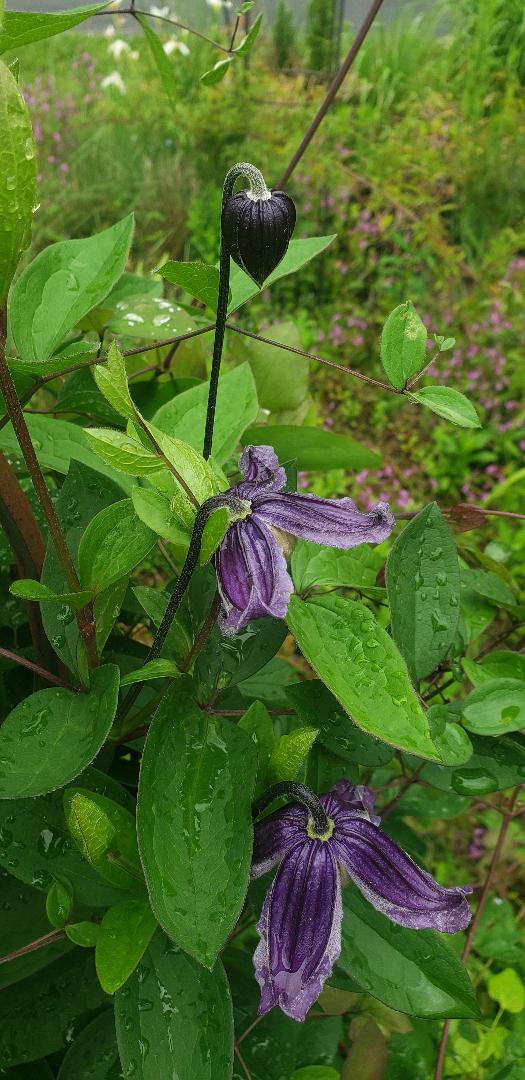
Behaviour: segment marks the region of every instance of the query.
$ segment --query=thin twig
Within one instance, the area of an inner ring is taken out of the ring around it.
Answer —
[[[312,121],[291,160],[275,186],[279,189],[283,188],[306,151],[328,111],[361,48],[372,25],[382,5],[383,0],[373,0],[368,12],[347,55],[341,65],[331,84],[327,93],[316,115]]]
[[[239,1046],[242,1041],[248,1036],[261,1021],[264,1017],[262,1015],[258,1015],[253,1021],[237,1039],[236,1042],[236,1046]]]
[[[133,3],[131,7],[114,10],[98,12],[96,16],[133,15],[141,15],[153,18],[183,30],[203,40],[217,49],[229,55],[230,51],[229,49],[198,31],[186,25],[175,19],[148,11],[136,8]]]
[[[39,949],[62,939],[66,937],[65,931],[61,929],[57,929],[34,941],[0,958],[0,964],[4,964],[19,958]]]
[[[32,671],[46,681],[56,686],[67,689],[71,689],[67,683],[55,675],[39,665],[7,649],[0,647],[0,656]]]
[[[477,929],[481,920],[503,849],[510,823],[514,815],[514,807],[521,789],[521,785],[515,789],[510,798],[503,818],[485,882],[484,882],[477,909],[469,929],[464,948],[461,957],[462,961],[466,962],[472,950]],[[440,1043],[435,1075],[435,1080],[441,1080],[442,1076],[450,1028],[450,1021],[446,1020],[444,1025]]]
[[[234,1047],[235,1053],[243,1070],[246,1080],[253,1080],[252,1076],[245,1061],[237,1044],[235,1044]]]

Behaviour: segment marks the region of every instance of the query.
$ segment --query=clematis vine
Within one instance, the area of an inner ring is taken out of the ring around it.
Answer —
[[[233,522],[221,544],[215,559],[219,587],[223,608],[219,621],[223,634],[235,635],[253,619],[269,615],[279,618],[285,617],[293,587],[282,550],[283,534],[287,534],[317,543],[347,550],[363,543],[380,543],[388,537],[396,523],[387,503],[380,502],[368,513],[360,513],[351,498],[324,499],[314,495],[285,492],[286,474],[271,446],[248,446],[242,456],[239,466],[244,480],[228,492],[236,501],[241,500],[246,507],[244,516]]]
[[[394,922],[415,930],[429,928],[452,934],[467,927],[472,914],[465,896],[472,891],[470,887],[443,888],[379,829],[380,819],[374,812],[374,794],[370,789],[341,780],[319,800],[302,785],[278,785],[270,799],[292,787],[303,804],[291,804],[264,818],[255,828],[252,878],[257,878],[277,863],[281,864],[266,897],[258,926],[261,940],[254,955],[255,974],[261,988],[260,1014],[278,1006],[294,1020],[302,1021],[319,994],[340,953],[342,910],[339,867],[343,868],[371,904]]]

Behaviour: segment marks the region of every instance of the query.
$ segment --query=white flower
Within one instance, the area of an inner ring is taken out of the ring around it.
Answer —
[[[115,28],[113,24],[109,24],[106,28],[103,36],[107,38],[112,38],[115,34]]]
[[[233,5],[231,0],[206,0],[207,4],[214,10],[219,10],[223,8],[231,8]]]
[[[120,59],[122,54],[131,52],[131,47],[124,39],[116,39],[110,43],[107,50],[109,54],[113,56],[116,60]]]
[[[165,54],[169,57],[173,52],[178,51],[182,55],[187,57],[190,53],[190,49],[185,43],[180,41],[175,37],[171,37],[163,46]]]
[[[101,88],[105,89],[113,87],[119,90],[120,93],[125,94],[126,92],[126,87],[121,75],[118,71],[114,71],[103,79],[101,83]]]
[[[168,6],[160,8],[153,4],[150,9],[150,14],[157,17],[162,18],[166,18],[170,15],[170,10]]]

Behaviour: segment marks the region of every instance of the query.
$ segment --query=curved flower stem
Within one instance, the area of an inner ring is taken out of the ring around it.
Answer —
[[[260,198],[269,193],[262,175],[251,163],[238,163],[229,170],[224,181],[221,208],[221,232],[218,300],[212,361],[203,450],[204,459],[208,459],[211,455],[218,384],[226,323],[229,292],[230,260],[230,249],[222,231],[222,215],[225,205],[232,196],[237,179],[244,176],[249,182],[251,191]]]
[[[502,819],[499,832],[489,868],[482,890],[476,912],[472,921],[461,957],[463,963],[467,960],[473,948],[475,935],[485,908],[486,903],[491,890],[494,878],[503,849],[510,823],[516,814],[514,808],[521,790],[521,784],[515,788],[510,798]],[[444,1025],[440,1043],[435,1075],[435,1080],[441,1080],[443,1071],[451,1021],[447,1020]]]
[[[308,788],[302,784],[291,781],[284,781],[274,785],[266,790],[252,805],[252,817],[257,818],[276,798],[286,797],[302,804],[308,811],[312,819],[316,833],[322,834],[327,832],[329,827],[328,818],[317,796]]]
[[[166,611],[155,635],[154,640],[144,662],[147,663],[159,656],[173,621],[179,608],[199,559],[204,528],[209,517],[215,510],[225,507],[234,512],[238,510],[244,511],[244,504],[238,499],[228,493],[213,496],[202,504],[197,511],[187,554],[181,572],[169,601]],[[142,683],[137,683],[130,690],[123,701],[119,711],[119,720],[124,719],[140,693],[142,687]]]

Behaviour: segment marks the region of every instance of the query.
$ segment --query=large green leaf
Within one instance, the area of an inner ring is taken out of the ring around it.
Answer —
[[[474,751],[466,763],[452,768],[445,768],[432,765],[425,766],[422,772],[422,778],[441,790],[452,791],[462,795],[477,796],[508,789],[525,782],[525,740],[520,734],[502,736],[496,739],[471,736]]]
[[[148,555],[156,541],[156,534],[135,514],[132,499],[116,502],[100,511],[91,521],[81,539],[78,552],[78,557],[80,580],[83,585],[99,593],[129,573]]]
[[[151,943],[144,958],[125,986],[116,993],[115,1004],[117,1037],[124,1074],[138,1080],[159,1080],[170,1077],[180,1080],[230,1080],[232,1073],[233,1035],[232,1009],[228,983],[220,960],[211,973],[175,947],[159,930]]]
[[[133,215],[129,215],[115,225],[89,238],[60,241],[41,252],[19,277],[12,291],[10,310],[10,331],[21,358],[32,360],[44,360],[51,356],[68,332],[109,293],[124,270],[133,234]]]
[[[440,761],[441,757],[431,739],[427,718],[411,685],[405,665],[392,640],[376,620],[370,610],[358,602],[333,596],[326,596],[307,603],[292,595],[287,618],[290,628],[307,660],[360,728],[390,745],[421,757]]]
[[[451,387],[432,385],[426,386],[416,392],[408,394],[409,399],[425,406],[438,415],[461,427],[468,428],[478,428],[482,426],[474,406],[463,394]]]
[[[67,30],[107,7],[106,3],[76,7],[56,14],[45,13],[6,11],[0,33],[0,54],[17,49],[31,43],[49,38]]]
[[[211,969],[220,949],[240,914],[248,884],[252,831],[250,802],[256,775],[256,750],[251,738],[237,726],[220,722],[199,709],[191,692],[191,682],[179,680],[176,686],[166,695],[151,725],[144,750],[139,787],[138,814],[139,845],[153,911],[170,937]]]
[[[382,333],[380,351],[382,365],[392,385],[400,390],[424,365],[426,345],[426,329],[411,301],[407,301],[394,309],[386,320]]]
[[[377,766],[387,764],[393,756],[393,749],[368,735],[353,723],[349,716],[324,684],[318,680],[307,680],[287,687],[286,692],[303,723],[320,727],[318,741],[329,750],[346,761],[369,766]]]
[[[92,673],[89,693],[78,693],[58,687],[49,688],[36,692],[19,704],[6,718],[0,730],[0,799],[10,799],[42,795],[66,784],[90,764],[104,743],[113,722],[118,701],[119,671],[116,665],[108,664]]]
[[[80,902],[96,907],[106,907],[122,898],[122,893],[102,880],[99,875],[82,857],[70,837],[63,811],[63,793],[59,791],[42,797],[0,802],[0,864],[18,879],[40,890],[48,891],[55,877],[67,880],[72,884],[75,897]],[[89,768],[82,776],[83,787],[120,801],[129,808],[130,797],[120,785],[95,769]]]
[[[197,262],[183,262],[170,260],[158,268],[157,273],[170,283],[179,287],[215,311],[217,307],[219,279],[219,271],[216,266]]]
[[[291,561],[292,578],[297,591],[302,591],[316,585],[342,586],[360,588],[375,587],[377,574],[384,561],[384,557],[366,543],[354,549],[346,550],[322,546],[300,539],[294,546]]]
[[[116,1039],[114,1014],[113,1009],[106,1009],[87,1025],[68,1048],[60,1067],[57,1080],[116,1080],[120,1072],[120,1064]]]
[[[36,201],[36,178],[35,147],[28,109],[14,76],[5,64],[0,61],[0,175],[2,179],[0,186],[0,309],[4,305],[21,253],[29,244],[33,209]],[[0,43],[3,36],[0,30]]]
[[[286,254],[276,268],[264,283],[265,289],[281,278],[296,272],[331,245],[336,238],[335,234],[326,236],[297,239],[291,239]],[[259,289],[243,270],[231,262],[230,283],[232,296],[229,311],[234,311],[259,293]]]
[[[343,890],[342,952],[334,974],[329,980],[331,985],[338,986],[337,967],[341,969],[365,990],[399,1012],[426,1018],[478,1018],[479,1012],[475,995],[466,971],[452,947],[435,931],[427,930],[414,931],[394,924],[385,916],[373,908],[352,885]]]
[[[47,415],[25,415],[25,420],[39,461],[44,471],[51,470],[64,475],[68,473],[71,461],[78,461],[106,477],[117,482],[126,493],[131,489],[131,483],[109,466],[89,447],[89,432],[85,432],[76,424]],[[21,460],[20,448],[11,423],[0,430],[0,449],[16,460]]]
[[[0,890],[1,906],[4,913],[0,926],[0,956],[4,957],[20,949],[42,936],[49,933],[50,928],[46,913],[45,899],[41,892],[23,883],[3,870],[0,870]],[[67,941],[56,941],[41,949],[30,951],[6,963],[0,964],[0,990],[15,983],[46,966],[72,947]]]
[[[243,432],[258,416],[258,404],[254,380],[249,364],[244,364],[219,379],[214,431],[213,458],[222,465],[232,454]],[[208,383],[203,383],[178,395],[158,410],[154,417],[154,424],[164,432],[181,440],[198,450],[202,450],[208,394]]]
[[[387,561],[386,580],[391,613],[392,634],[406,662],[410,674],[416,682],[433,671],[446,655],[455,637],[460,611],[460,568],[454,539],[436,503],[431,503],[408,524],[393,545]]]
[[[79,953],[75,950],[12,988],[0,996],[0,1060],[4,1069],[30,1061],[34,1061],[67,1047],[70,1032],[85,1025],[108,999],[100,986],[96,977],[93,957],[89,952]]]
[[[114,483],[80,462],[72,461],[65,481],[56,500],[55,507],[68,548],[76,564],[80,540],[89,522],[104,508],[121,499],[121,489]],[[77,654],[79,639],[78,627],[72,609],[66,605],[59,607],[55,604],[43,603],[41,609],[42,619],[45,631],[57,654],[72,671],[77,671]],[[97,644],[100,652],[115,620],[115,608],[119,609],[126,585],[126,578],[123,582],[109,587],[95,602],[95,618],[97,625]],[[41,578],[42,584],[59,594],[65,587],[63,572],[53,544],[49,540]]]
[[[108,993],[113,994],[125,983],[137,966],[150,942],[157,926],[147,899],[130,898],[121,901],[106,912],[101,923],[96,945],[95,960],[97,974],[102,987]]]
[[[245,431],[241,438],[242,445],[273,445],[280,462],[297,459],[297,467],[302,470],[324,470],[339,468],[350,469],[377,468],[382,464],[379,455],[347,436],[337,434],[319,428],[271,425],[267,427],[252,427]]]
[[[248,360],[255,379],[257,394],[260,406],[274,413],[297,410],[308,396],[310,365],[305,357],[263,342],[234,334],[228,338],[228,348],[233,347],[235,355]],[[301,349],[301,340],[298,329],[294,321],[290,319],[272,325],[265,329],[265,336],[289,346]],[[237,340],[231,343],[231,337]]]

